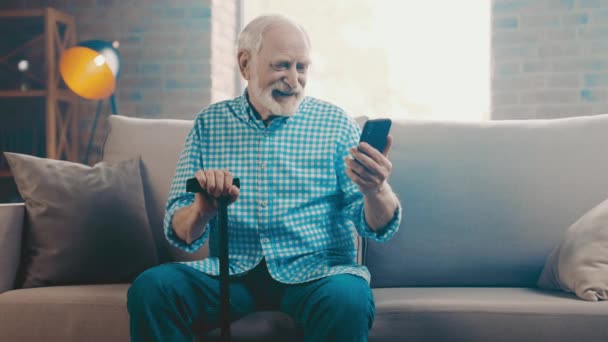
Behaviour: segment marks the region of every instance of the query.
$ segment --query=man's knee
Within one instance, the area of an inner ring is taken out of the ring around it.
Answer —
[[[336,316],[335,319],[358,319],[362,321],[366,321],[371,326],[374,318],[375,310],[373,295],[369,286],[365,280],[356,276],[345,274],[331,277],[324,287],[325,297],[331,312]]]
[[[143,272],[136,278],[128,289],[127,298],[127,306],[130,311],[137,306],[146,305],[162,304],[163,301],[167,299],[168,291],[171,285],[180,274],[178,268],[181,266],[178,264],[165,264],[148,269]]]

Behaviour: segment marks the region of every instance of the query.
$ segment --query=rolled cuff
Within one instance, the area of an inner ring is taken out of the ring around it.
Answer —
[[[374,231],[368,224],[365,217],[365,210],[364,206],[361,206],[360,225],[363,229],[359,231],[359,232],[362,237],[371,239],[377,242],[384,242],[390,239],[397,231],[401,222],[402,212],[401,204],[399,203],[396,209],[392,219],[383,227]]]
[[[208,222],[203,233],[200,237],[188,244],[179,238],[176,234],[173,228],[172,224],[172,220],[174,215],[178,210],[191,204],[193,202],[190,200],[184,200],[174,204],[170,209],[168,209],[165,215],[164,230],[167,241],[172,245],[184,251],[189,253],[193,253],[197,251],[206,241],[209,235],[210,225]]]

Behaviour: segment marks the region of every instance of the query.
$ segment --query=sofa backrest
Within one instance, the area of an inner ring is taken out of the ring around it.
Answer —
[[[393,171],[390,182],[404,207],[403,220],[399,231],[389,242],[382,244],[367,242],[366,264],[372,273],[372,287],[424,286],[534,286],[550,251],[560,240],[563,232],[582,215],[608,197],[608,115],[547,120],[491,121],[480,123],[445,122],[412,120],[394,123],[391,132],[394,138],[391,156]]]
[[[394,142],[390,157],[394,167],[390,183],[402,202],[404,210],[403,221],[398,233],[386,244],[367,242],[366,263],[372,274],[372,287],[408,286],[534,286],[548,254],[571,223],[608,196],[608,158],[604,155],[608,148],[608,115],[550,120],[496,121],[477,123],[413,120],[394,122],[391,132]],[[110,130],[104,148],[103,160],[113,162],[136,156],[142,157],[142,177],[148,213],[161,261],[190,260],[203,258],[209,253],[206,246],[194,254],[185,253],[167,243],[163,235],[162,224],[165,203],[181,149],[192,124],[190,120],[143,119],[122,116],[110,116]]]
[[[175,170],[186,137],[193,124],[192,120],[148,119],[136,118],[119,115],[112,115],[109,119],[110,129],[105,142],[103,152],[103,160],[109,162],[115,162],[141,155],[142,165],[142,178],[149,220],[157,247],[160,261],[164,262],[180,260],[195,260],[208,256],[208,249],[206,245],[195,253],[191,254],[184,252],[168,243],[164,237],[163,228],[164,209]]]
[[[104,144],[102,161],[115,162],[135,157],[140,156],[142,161],[142,179],[149,220],[158,251],[160,262],[198,260],[207,256],[209,252],[208,244],[203,245],[200,250],[192,254],[184,252],[168,243],[164,237],[163,222],[165,206],[179,157],[187,135],[193,124],[193,120],[157,119],[149,119],[129,117],[120,115],[112,115],[109,119],[109,131]],[[356,245],[361,247],[362,241],[358,236],[354,236]],[[361,125],[367,118],[362,116],[355,119]],[[362,261],[362,249],[358,248],[358,261]]]

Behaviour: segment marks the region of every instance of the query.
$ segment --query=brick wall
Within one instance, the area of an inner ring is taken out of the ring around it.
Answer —
[[[513,119],[550,118],[608,113],[608,15],[608,0],[492,0],[492,119]]]
[[[234,45],[240,23],[239,0],[17,0],[1,0],[0,9],[52,7],[75,16],[78,41],[90,39],[119,40],[122,65],[116,96],[119,112],[124,115],[142,117],[165,117],[190,119],[212,102],[234,96],[240,92]],[[83,118],[82,126],[84,134],[81,140],[84,147],[87,140],[86,135],[97,104],[82,100],[80,108]],[[97,145],[101,142],[106,123],[101,122],[96,139]]]

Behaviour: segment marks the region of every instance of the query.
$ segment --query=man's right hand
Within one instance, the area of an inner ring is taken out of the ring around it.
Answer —
[[[236,201],[239,195],[239,188],[233,184],[233,174],[227,170],[214,170],[200,170],[195,173],[195,177],[198,181],[201,187],[206,190],[206,193],[196,193],[193,205],[199,212],[202,216],[214,216],[218,209],[218,203],[217,199],[222,196],[229,196],[229,204],[230,204]]]
[[[186,244],[190,244],[195,240],[202,236],[208,223],[216,214],[218,210],[218,198],[222,196],[229,196],[229,204],[236,201],[239,195],[239,188],[232,184],[233,180],[233,174],[226,170],[199,170],[194,174],[202,189],[205,189],[206,193],[195,193],[195,202],[176,211],[172,221],[173,230],[179,239],[183,240]]]

